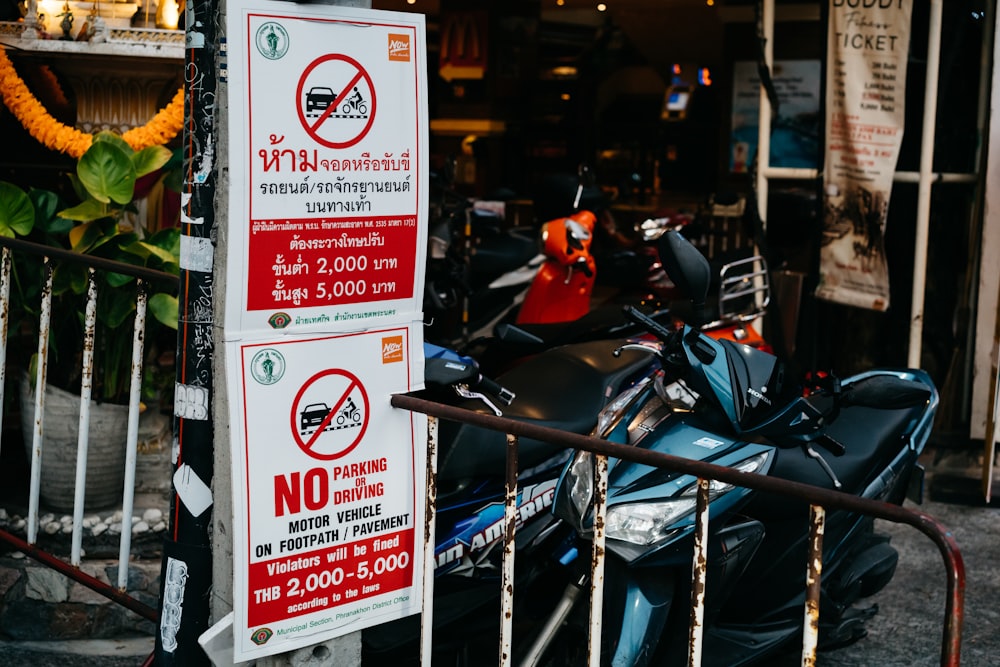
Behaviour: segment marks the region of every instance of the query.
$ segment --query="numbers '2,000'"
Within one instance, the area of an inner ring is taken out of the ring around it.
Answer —
[[[368,256],[341,256],[335,257],[332,261],[332,267],[330,260],[324,257],[318,258],[318,273],[325,275],[332,275],[335,273],[341,273],[367,270],[369,263]]]
[[[346,574],[343,568],[337,567],[316,573],[311,573],[305,578],[304,587],[298,577],[288,578],[286,597],[304,596],[307,592],[310,593],[343,584],[347,577],[354,578],[359,581],[369,580],[376,576],[406,568],[409,564],[410,557],[408,552],[401,552],[377,557],[370,565],[368,560],[358,561],[355,572]]]

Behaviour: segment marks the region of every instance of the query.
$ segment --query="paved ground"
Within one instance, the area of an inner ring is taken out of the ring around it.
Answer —
[[[817,667],[875,666],[882,667],[927,667],[940,665],[940,648],[944,614],[945,572],[942,557],[933,542],[915,528],[879,521],[876,529],[892,535],[892,543],[901,554],[895,577],[883,591],[871,599],[879,605],[879,614],[868,623],[869,636],[852,646],[840,650],[819,654]],[[952,531],[961,551],[966,575],[965,604],[961,663],[965,667],[994,667],[1000,664],[1000,527],[1000,506],[987,507],[979,493],[978,472],[971,466],[967,469],[954,467],[937,473],[930,484],[930,500],[921,505],[907,503],[907,507],[922,511],[932,516]],[[798,655],[790,654],[776,663],[774,667],[790,667],[799,663]]]
[[[7,667],[139,667],[153,651],[153,637],[116,640],[87,640],[56,642],[0,642],[0,665]]]

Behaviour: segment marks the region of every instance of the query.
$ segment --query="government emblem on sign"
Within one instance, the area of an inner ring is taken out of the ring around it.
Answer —
[[[265,627],[253,631],[250,637],[253,642],[258,645],[264,645],[273,635],[273,631]]]
[[[323,460],[337,459],[352,451],[359,443],[367,428],[370,409],[369,400],[365,389],[358,378],[350,372],[340,369],[329,369],[316,374],[303,385],[294,399],[291,414],[291,425],[293,436],[298,446],[311,457]]]
[[[282,329],[288,326],[291,322],[291,318],[287,313],[279,312],[270,316],[268,322],[271,327],[277,329]]]
[[[285,360],[281,353],[272,348],[267,348],[256,353],[251,361],[250,370],[253,377],[259,384],[266,385],[270,385],[279,381],[282,377],[285,371]]]
[[[258,29],[255,38],[255,43],[258,50],[266,59],[275,60],[282,58],[287,52],[289,45],[289,39],[287,31],[278,23],[274,22],[268,22],[261,25]]]

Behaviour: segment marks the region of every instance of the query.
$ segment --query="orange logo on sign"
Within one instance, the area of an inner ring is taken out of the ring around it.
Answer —
[[[403,361],[403,338],[400,334],[399,336],[382,337],[382,360],[383,364]]]
[[[388,34],[388,59],[391,61],[409,62],[411,58],[410,41],[410,34]]]

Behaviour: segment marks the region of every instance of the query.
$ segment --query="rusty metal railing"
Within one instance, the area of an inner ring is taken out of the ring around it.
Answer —
[[[606,467],[607,458],[612,457],[695,476],[699,479],[696,531],[708,532],[708,480],[716,480],[732,485],[802,500],[810,506],[810,531],[802,665],[815,664],[818,631],[820,579],[822,564],[822,538],[826,508],[840,509],[914,527],[932,540],[941,554],[946,570],[946,591],[941,653],[941,666],[959,667],[965,584],[964,564],[958,547],[950,531],[925,513],[828,489],[688,459],[483,413],[479,413],[402,394],[391,397],[393,407],[424,413],[429,416],[428,482],[430,490],[435,488],[437,437],[437,418],[455,421],[508,433],[506,494],[508,499],[517,495],[517,437],[524,437],[597,454],[596,468]],[[596,507],[592,571],[590,665],[599,664],[600,620],[603,591],[603,534],[601,517],[603,501]],[[702,618],[704,582],[704,568],[693,567],[696,580],[692,593],[692,623],[688,665],[700,666],[701,638],[699,628]],[[429,665],[433,623],[431,599],[434,576],[434,560],[425,557],[424,587],[424,607],[422,619],[422,664]],[[512,612],[513,586],[505,576],[502,581],[501,636],[498,664],[504,667],[511,664],[510,636],[504,629]],[[507,502],[503,572],[513,571],[514,513]],[[434,495],[429,493],[425,537],[433,541]],[[695,540],[694,563],[705,559],[707,546],[704,538]],[[595,495],[601,501],[607,500],[598,488]]]
[[[177,287],[178,277],[163,272],[17,239],[0,237],[0,382],[0,405],[4,404],[9,329],[11,315],[10,292],[15,252],[42,258],[42,275],[22,278],[37,279],[42,285],[39,313],[37,351],[34,380],[33,430],[30,457],[30,480],[25,540],[8,531],[0,530],[1,541],[150,620],[156,620],[157,611],[126,594],[132,535],[131,523],[133,510],[148,283],[157,282]],[[133,277],[136,281],[136,311],[133,324],[131,369],[125,451],[125,462],[117,585],[108,584],[81,572],[83,518],[85,497],[94,365],[96,306],[99,293],[96,277],[98,271],[108,271]],[[41,463],[44,441],[45,392],[53,302],[53,274],[55,265],[62,262],[81,264],[88,267],[88,284],[82,351],[81,384],[70,557],[68,564],[37,546],[41,489],[44,482]],[[0,428],[4,416],[0,413]]]

